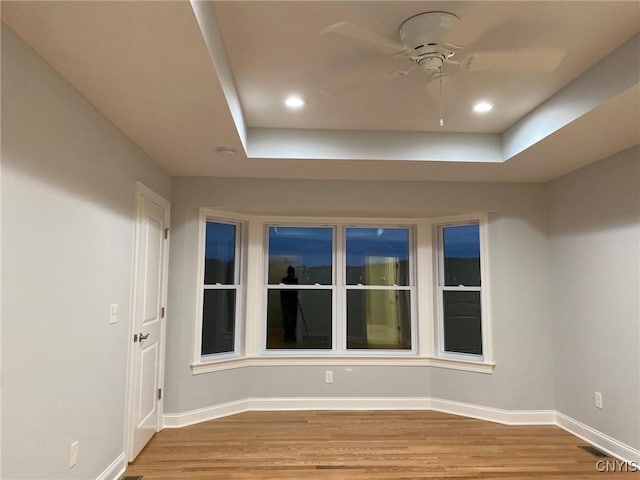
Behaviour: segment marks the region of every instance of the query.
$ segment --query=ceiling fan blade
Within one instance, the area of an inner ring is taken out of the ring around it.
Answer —
[[[410,52],[405,46],[398,42],[389,39],[375,32],[343,20],[326,28],[321,33],[322,35],[335,34],[346,36],[369,44],[386,53],[396,55],[408,55]]]
[[[548,73],[554,71],[560,63],[564,57],[565,53],[563,49],[555,48],[543,48],[539,49],[527,49],[496,51],[484,51],[471,53],[460,61],[460,65],[462,69],[472,71],[493,71],[537,73]]]
[[[319,91],[326,96],[336,97],[352,95],[358,92],[365,92],[372,89],[377,90],[384,87],[389,83],[409,75],[411,70],[406,71],[369,73],[349,80],[344,80],[328,85],[323,86]]]
[[[462,45],[450,42],[441,42],[441,44],[444,48],[453,52],[458,52],[456,51],[464,50],[466,47]]]

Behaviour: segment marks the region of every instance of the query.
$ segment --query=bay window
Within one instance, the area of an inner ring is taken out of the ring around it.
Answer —
[[[199,271],[200,286],[198,291],[193,370],[198,373],[250,365],[360,364],[365,365],[428,365],[486,373],[493,371],[491,341],[486,242],[487,216],[482,214],[434,220],[420,219],[362,221],[321,219],[311,222],[301,218],[271,218],[247,215],[233,215],[208,209],[200,209]]]

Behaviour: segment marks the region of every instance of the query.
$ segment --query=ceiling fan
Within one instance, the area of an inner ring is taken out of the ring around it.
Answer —
[[[456,32],[461,22],[459,17],[451,13],[442,11],[434,11],[419,14],[409,18],[400,25],[398,31],[398,40],[389,39],[373,31],[349,22],[344,21],[331,25],[322,31],[322,35],[340,35],[366,43],[382,53],[396,57],[405,57],[411,61],[406,70],[394,71],[395,76],[400,77],[408,75],[417,69],[424,73],[428,82],[459,70],[473,72],[486,71],[507,72],[546,73],[554,70],[563,58],[564,50],[556,48],[513,49],[477,51],[454,42]]]

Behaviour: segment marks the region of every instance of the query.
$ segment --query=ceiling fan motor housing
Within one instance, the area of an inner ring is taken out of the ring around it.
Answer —
[[[444,40],[446,34],[460,21],[456,15],[446,12],[428,12],[413,16],[405,21],[399,28],[399,36],[401,43],[411,51],[410,57],[424,70],[433,70],[440,69],[446,59],[454,53],[447,45]]]
[[[418,64],[422,70],[428,71],[435,70],[440,70],[444,64],[445,58],[444,54],[436,53],[428,53],[414,59]]]

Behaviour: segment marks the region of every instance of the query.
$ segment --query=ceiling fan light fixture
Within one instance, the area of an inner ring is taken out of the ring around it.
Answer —
[[[493,104],[487,101],[480,101],[476,103],[475,103],[472,108],[473,111],[478,114],[482,114],[490,112],[493,108]]]
[[[301,97],[297,95],[291,95],[286,98],[284,102],[286,106],[290,109],[294,109],[293,110],[302,108],[306,103],[304,99]]]

